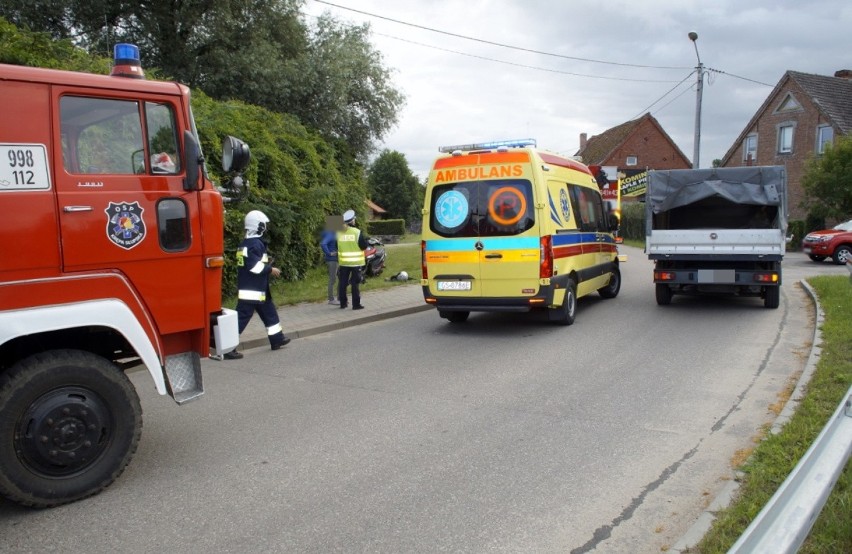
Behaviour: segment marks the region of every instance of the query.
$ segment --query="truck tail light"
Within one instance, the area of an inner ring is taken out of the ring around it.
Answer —
[[[762,283],[778,283],[778,277],[777,273],[754,273],[754,281]]]
[[[425,256],[426,248],[426,241],[422,239],[421,244],[421,269],[422,279],[428,279],[428,274],[426,262],[426,254]]]
[[[676,273],[667,271],[654,271],[654,282],[674,281],[676,278]]]
[[[553,260],[552,239],[551,235],[547,235],[540,238],[540,278],[549,278],[553,276]]]

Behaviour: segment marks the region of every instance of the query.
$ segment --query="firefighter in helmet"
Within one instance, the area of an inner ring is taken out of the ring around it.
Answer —
[[[258,314],[266,328],[271,350],[277,350],[289,343],[290,339],[284,335],[275,305],[272,299],[269,284],[270,277],[280,277],[280,269],[272,266],[272,260],[267,253],[267,245],[261,238],[267,230],[270,220],[264,213],[258,210],[253,210],[246,214],[244,222],[245,236],[237,251],[238,279],[238,300],[237,307],[239,332],[242,333],[255,313]],[[241,359],[243,355],[235,350],[224,354],[225,359]]]

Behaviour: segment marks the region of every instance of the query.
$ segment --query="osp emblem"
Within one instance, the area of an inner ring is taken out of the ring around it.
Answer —
[[[142,216],[144,209],[136,202],[110,203],[106,211],[108,218],[106,231],[110,241],[122,248],[129,250],[133,248],[143,241],[146,233],[146,228]]]

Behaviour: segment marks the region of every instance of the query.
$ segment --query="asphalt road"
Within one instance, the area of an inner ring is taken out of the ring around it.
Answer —
[[[96,497],[50,510],[34,511],[0,500],[0,552],[144,552],[656,552],[673,545],[733,474],[730,461],[775,417],[770,407],[802,366],[812,334],[811,306],[795,280],[816,272],[846,274],[843,267],[814,264],[798,254],[785,257],[781,308],[766,311],[760,299],[675,297],[671,306],[656,306],[649,263],[640,250],[629,249],[621,295],[610,301],[594,295],[580,300],[576,324],[557,328],[540,317],[474,313],[466,324],[451,325],[431,311],[302,339],[277,352],[259,349],[232,363],[204,361],[206,397],[183,407],[157,395],[146,372],[132,373],[146,414],[143,438],[134,460],[114,485]]]

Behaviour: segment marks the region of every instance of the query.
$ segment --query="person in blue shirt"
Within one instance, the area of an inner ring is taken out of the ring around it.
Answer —
[[[335,286],[338,270],[338,260],[336,234],[336,230],[340,227],[339,222],[339,218],[329,217],[327,219],[326,226],[322,233],[320,241],[320,245],[323,252],[325,262],[327,266],[328,276],[327,295],[329,305],[339,305],[339,301],[335,297]]]
[[[267,245],[261,238],[267,229],[269,218],[260,210],[254,210],[246,214],[244,222],[246,237],[241,243],[237,251],[238,279],[238,300],[236,310],[238,314],[238,328],[241,335],[256,311],[266,327],[271,349],[278,350],[291,341],[283,333],[276,307],[272,299],[269,283],[270,277],[280,277],[280,269],[272,266],[272,262],[267,253]],[[224,354],[224,359],[240,359],[244,355],[236,350]]]

